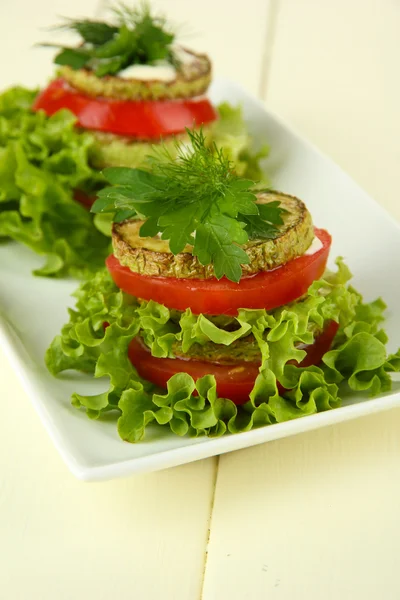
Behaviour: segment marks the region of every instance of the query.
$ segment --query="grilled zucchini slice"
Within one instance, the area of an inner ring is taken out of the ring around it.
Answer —
[[[180,278],[207,279],[215,277],[212,265],[203,266],[192,253],[192,246],[187,246],[182,253],[174,255],[170,252],[168,241],[164,241],[157,237],[140,237],[139,232],[143,221],[136,219],[113,224],[112,238],[114,254],[121,264],[142,275]],[[250,259],[250,263],[243,266],[243,275],[251,275],[276,268],[303,254],[310,246],[314,237],[314,230],[311,216],[304,203],[295,197],[280,193],[267,191],[257,193],[257,203],[267,203],[273,201],[281,201],[281,207],[288,211],[283,214],[283,224],[278,235],[275,239],[262,240],[252,240],[243,246]]]

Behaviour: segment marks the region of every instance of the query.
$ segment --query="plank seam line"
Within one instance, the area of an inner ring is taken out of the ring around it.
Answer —
[[[210,510],[208,522],[208,533],[205,547],[204,560],[202,581],[199,600],[203,600],[205,578],[207,569],[208,559],[208,549],[210,544],[210,540],[212,528],[212,524],[216,495],[218,475],[219,471],[220,457],[219,454],[216,458],[216,463],[212,494],[210,506]]]
[[[270,0],[270,8],[267,14],[267,21],[265,31],[265,38],[263,52],[260,81],[258,93],[259,99],[266,100],[268,86],[276,35],[278,17],[280,0]]]

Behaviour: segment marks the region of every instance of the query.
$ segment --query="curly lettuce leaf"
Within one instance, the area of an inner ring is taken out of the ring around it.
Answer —
[[[90,193],[104,183],[102,175],[90,167],[89,158],[94,139],[88,134],[78,132],[75,128],[76,118],[68,111],[60,111],[49,118],[43,112],[33,113],[30,108],[37,92],[16,86],[0,94],[0,237],[7,237],[26,245],[46,259],[44,266],[36,271],[36,275],[59,277],[69,275],[80,277],[86,276],[101,267],[109,250],[109,240],[94,226],[92,215],[73,198],[73,189],[78,188]]]
[[[94,374],[101,355],[106,355],[111,350],[115,350],[115,354],[120,356],[118,349],[125,338],[129,341],[139,332],[139,324],[135,315],[138,304],[133,297],[125,294],[117,288],[105,270],[101,270],[78,288],[74,295],[77,300],[75,309],[69,309],[70,320],[62,329],[61,334],[55,337],[46,353],[46,363],[51,373],[55,375],[65,370],[73,369]]]
[[[73,405],[86,409],[89,418],[97,418],[111,409],[118,415],[118,430],[122,439],[136,443],[144,438],[147,426],[152,423],[168,427],[174,434],[195,436],[202,435],[215,436],[246,431],[256,427],[285,421],[338,407],[341,403],[341,390],[346,387],[353,391],[372,396],[389,390],[391,385],[390,373],[400,370],[400,351],[387,357],[385,345],[387,339],[381,327],[385,305],[380,299],[365,304],[360,294],[347,284],[351,273],[339,258],[337,272],[327,271],[323,279],[312,283],[306,298],[273,311],[241,309],[236,318],[209,317],[191,314],[190,309],[180,314],[154,302],[140,302],[118,290],[105,270],[81,286],[75,294],[77,301],[76,310],[70,310],[70,321],[52,343],[46,355],[46,364],[54,375],[68,369],[91,372],[96,377],[107,377],[110,383],[108,391],[95,396],[73,395]],[[217,397],[215,377],[211,374],[195,381],[187,373],[177,373],[168,382],[167,390],[161,390],[139,377],[127,356],[129,342],[139,333],[155,357],[174,357],[174,344],[179,343],[187,350],[195,343],[202,345],[211,343],[228,346],[252,334],[258,344],[261,358],[260,370],[247,404],[236,406],[231,400]],[[338,332],[330,349],[319,366],[298,367],[290,361],[301,361],[306,353],[298,344],[311,344],[320,331],[332,320],[339,324]]]

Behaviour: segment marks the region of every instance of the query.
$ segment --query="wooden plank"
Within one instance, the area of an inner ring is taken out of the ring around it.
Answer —
[[[60,23],[62,17],[75,17],[81,15],[94,14],[97,8],[98,0],[85,0],[84,7],[82,2],[78,0],[37,0],[33,2],[22,0],[14,0],[10,2],[0,2],[0,48],[2,53],[0,83],[1,88],[15,84],[20,84],[27,87],[43,85],[54,73],[54,66],[51,60],[56,50],[36,47],[35,44],[46,42],[57,43],[70,38],[64,33],[52,32],[47,29]]]
[[[338,0],[334,2],[322,2],[318,0],[305,0],[298,2],[282,0],[278,14],[271,69],[267,87],[264,91],[268,107],[284,117],[344,168],[377,200],[400,220],[400,203],[397,198],[400,182],[400,145],[398,141],[400,137],[400,87],[398,83],[400,4],[389,0]]]
[[[211,503],[214,484],[216,459],[209,459],[166,471],[96,484],[86,484],[74,479],[59,457],[2,351],[0,349],[0,371],[2,414],[0,422],[0,597],[12,600],[49,600],[135,598],[186,600],[200,598]],[[88,421],[88,427],[96,425]]]
[[[400,550],[400,528],[398,516],[400,497],[400,410],[372,416],[227,455],[221,456],[218,476],[204,589],[203,600],[262,600],[269,598],[284,600],[355,600],[398,599],[400,590],[397,574],[398,554]]]
[[[224,597],[234,600],[277,598],[284,600],[335,599],[398,600],[400,592],[396,569],[400,534],[398,511],[400,500],[400,444],[399,439],[400,411],[395,410],[220,457],[219,468],[203,596],[203,600],[212,600]],[[282,116],[329,154],[396,216],[400,217],[400,205],[397,200],[400,121],[398,117],[400,90],[397,82],[400,15],[399,4],[388,1],[362,0],[329,2],[280,0],[269,72],[263,72],[267,105]]]

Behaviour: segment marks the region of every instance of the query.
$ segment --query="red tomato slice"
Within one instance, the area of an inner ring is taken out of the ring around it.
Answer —
[[[238,405],[243,404],[248,401],[250,393],[254,385],[255,380],[259,372],[259,363],[244,363],[237,365],[217,365],[208,363],[204,361],[161,358],[153,357],[148,349],[144,347],[142,343],[135,338],[130,344],[129,351],[129,358],[141,377],[163,388],[167,388],[167,381],[175,374],[181,372],[187,373],[195,380],[212,373],[216,379],[218,395],[223,398],[228,398]],[[303,367],[320,364],[324,354],[329,350],[338,328],[338,323],[330,322],[322,333],[312,345],[302,347],[308,354],[299,365]],[[278,384],[279,391],[283,393],[284,389]]]
[[[87,195],[86,193],[81,190],[75,188],[74,193],[74,199],[81,204],[86,208],[90,210],[90,209],[95,201],[96,200],[96,196],[92,197]]]
[[[225,278],[218,280],[214,279],[202,280],[144,276],[133,272],[129,268],[122,266],[116,258],[112,255],[107,258],[106,265],[116,285],[126,293],[147,300],[151,299],[170,308],[185,311],[189,306],[194,314],[215,314],[236,315],[239,308],[264,309],[269,310],[291,302],[305,294],[312,283],[323,275],[331,246],[331,235],[324,230],[315,228],[315,234],[323,244],[322,248],[313,255],[299,257],[278,268],[241,279],[239,283],[235,283]]]
[[[209,123],[217,119],[217,114],[209,100],[204,98],[198,99],[167,100],[159,101],[127,101],[88,97],[68,85],[66,81],[61,78],[54,81],[38,95],[32,107],[34,111],[43,110],[49,117],[61,109],[68,109],[77,117],[79,126],[86,129],[102,131],[147,140],[183,132],[187,128]]]

